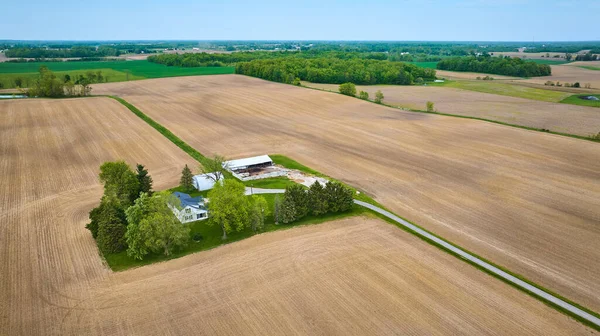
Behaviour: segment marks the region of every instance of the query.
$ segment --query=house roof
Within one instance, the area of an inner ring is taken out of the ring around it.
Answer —
[[[267,155],[257,156],[253,157],[240,159],[236,160],[231,160],[224,163],[224,166],[231,170],[242,169],[252,165],[255,165],[267,163],[272,163],[271,158]]]
[[[192,197],[188,194],[183,193],[179,192],[174,192],[174,194],[180,201],[183,208],[187,206],[196,207],[194,208],[199,208],[203,207],[203,200],[202,196]]]

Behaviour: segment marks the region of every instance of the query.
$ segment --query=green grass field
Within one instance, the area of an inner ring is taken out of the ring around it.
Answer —
[[[532,61],[538,64],[557,65],[569,63],[571,62],[565,60],[547,59],[524,59],[527,61]]]
[[[418,67],[427,68],[436,69],[437,63],[439,62],[404,62],[407,63],[412,64],[418,66]]]
[[[600,71],[600,67],[586,66],[578,66],[578,67],[590,70],[599,71]]]
[[[487,93],[523,98],[549,102],[559,102],[572,94],[572,93],[547,90],[542,89],[510,84],[491,81],[482,81],[446,81],[442,83],[431,83],[430,85],[450,87],[473,91]]]
[[[61,77],[68,73],[71,77],[79,74],[83,74],[88,71],[102,71],[103,75],[109,76],[107,82],[112,82],[150,78],[156,78],[182,76],[226,74],[230,74],[234,73],[234,67],[198,67],[194,68],[174,67],[170,67],[163,65],[149,62],[145,60],[138,61],[109,61],[79,62],[56,62],[0,63],[0,83],[2,83],[4,88],[15,88],[14,79],[18,77],[23,78],[24,83],[32,81],[37,77],[37,73],[40,66],[44,65]]]
[[[581,96],[589,96],[591,95],[589,94],[575,94],[577,95],[572,95],[560,101],[562,103],[594,107],[600,107],[600,101],[586,100],[579,98]],[[591,96],[594,96],[600,98],[600,94],[592,94]]]

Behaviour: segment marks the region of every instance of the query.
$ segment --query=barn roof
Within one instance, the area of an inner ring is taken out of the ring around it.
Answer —
[[[253,165],[263,164],[268,163],[272,163],[271,158],[267,155],[257,156],[253,157],[234,160],[231,160],[224,163],[229,169],[234,170],[244,168]]]
[[[208,173],[206,174],[202,174],[193,176],[194,186],[200,191],[212,189],[213,188],[215,183],[213,179],[215,175],[214,173]],[[219,180],[223,180],[224,179],[223,175],[221,175]]]

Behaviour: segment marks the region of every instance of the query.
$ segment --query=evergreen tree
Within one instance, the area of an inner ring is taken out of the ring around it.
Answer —
[[[330,182],[326,183],[325,192],[328,204],[328,210],[331,212],[342,212],[347,211],[351,209],[353,205],[353,190],[345,186],[338,182]]]
[[[304,217],[309,213],[310,209],[309,198],[308,194],[301,184],[294,184],[287,187],[283,198],[289,199],[294,205],[295,213],[293,220],[298,220]]]
[[[291,197],[284,195],[283,200],[281,203],[279,214],[280,221],[285,224],[291,223],[292,222],[296,220],[296,211],[293,199]]]
[[[117,200],[105,196],[97,213],[97,241],[99,249],[106,254],[119,252],[125,249],[126,247],[125,235],[127,230],[124,212],[119,206]]]
[[[183,190],[188,192],[193,191],[194,187],[193,186],[193,174],[187,165],[187,163],[182,171],[182,175],[180,181],[180,186],[181,186]]]
[[[139,190],[138,195],[139,197],[139,193],[147,193],[150,197],[152,194],[152,187],[153,181],[147,170],[143,165],[139,164],[137,164],[136,170],[138,182],[139,182]]]
[[[318,182],[313,183],[309,189],[308,194],[310,202],[310,206],[311,214],[317,216],[324,214],[328,212],[328,204],[326,195],[323,186]]]

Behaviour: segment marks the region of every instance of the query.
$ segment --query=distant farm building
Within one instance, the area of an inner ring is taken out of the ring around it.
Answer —
[[[202,191],[209,190],[213,188],[215,184],[215,174],[213,173],[209,173],[205,174],[195,175],[193,178],[193,185],[197,190]],[[219,179],[219,181],[221,181],[225,178],[221,175]]]
[[[203,220],[208,218],[208,212],[203,198],[199,196],[197,197],[192,197],[187,194],[179,192],[174,192],[169,200],[168,205],[178,219],[182,223],[186,223],[199,220]]]
[[[275,167],[271,158],[267,155],[262,155],[253,157],[228,161],[222,165],[233,174],[233,176],[243,181],[253,180],[287,175],[287,171]]]

